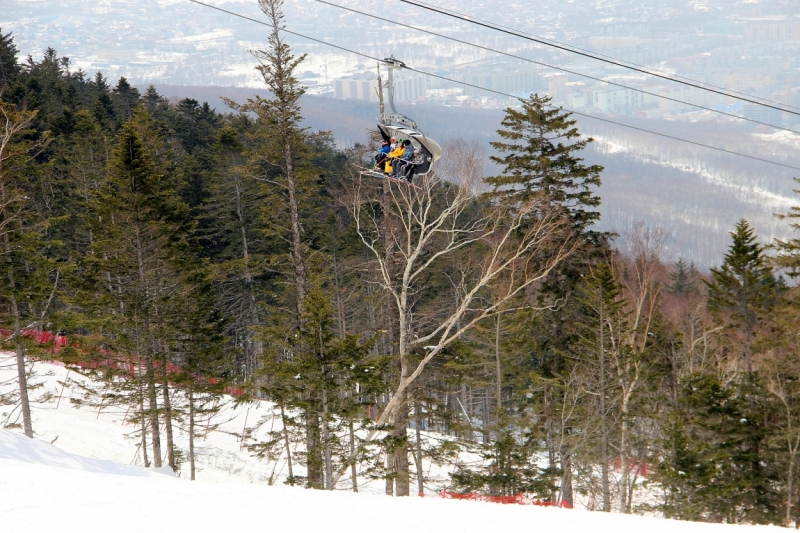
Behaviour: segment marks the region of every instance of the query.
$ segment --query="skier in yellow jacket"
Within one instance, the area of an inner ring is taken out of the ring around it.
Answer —
[[[384,172],[387,174],[391,174],[393,170],[392,166],[392,162],[397,158],[401,157],[405,151],[405,147],[401,138],[396,148],[387,155],[387,157]]]

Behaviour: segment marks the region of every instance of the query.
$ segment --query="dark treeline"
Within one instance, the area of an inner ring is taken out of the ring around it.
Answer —
[[[761,246],[745,220],[732,229],[732,243],[721,267],[705,277],[684,260],[668,267],[659,261],[664,232],[636,224],[618,236],[597,231],[601,167],[584,165],[580,154],[591,140],[581,136],[569,114],[547,107],[548,98],[535,96],[505,113],[491,159],[503,173],[486,179],[487,157],[479,146],[458,141],[447,145],[434,173],[415,181],[418,189],[358,175],[369,146],[339,152],[329,134],[301,129],[300,87],[292,72],[302,62],[282,40],[280,1],[259,2],[274,26],[267,49],[256,53],[270,98],[256,97],[224,114],[189,98],[170,104],[152,85],[142,95],[122,78],[113,85],[99,73],[90,79],[51,49],[39,60],[19,58],[11,34],[0,36],[0,287],[0,317],[5,349],[15,352],[19,371],[14,391],[2,391],[6,423],[33,436],[25,357],[58,357],[67,363],[94,362],[97,389],[87,388],[79,402],[122,405],[131,413],[144,465],[195,469],[194,443],[228,386],[272,402],[276,423],[266,439],[249,438],[251,453],[287,459],[289,485],[358,490],[358,476],[385,478],[387,494],[401,496],[426,489],[422,458],[447,463],[459,448],[482,460],[452,465],[451,489],[501,495],[524,493],[554,502],[581,503],[599,511],[654,512],[680,519],[793,525],[798,520],[800,431],[800,344],[797,340],[798,290],[783,280],[797,274],[797,241]],[[32,329],[67,335],[71,343],[54,356],[22,335]],[[188,451],[175,446],[176,431],[189,435]],[[424,439],[423,430],[448,437]]]

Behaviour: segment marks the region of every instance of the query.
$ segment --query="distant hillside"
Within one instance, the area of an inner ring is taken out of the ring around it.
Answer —
[[[748,218],[764,242],[790,235],[788,226],[774,218],[774,213],[783,213],[796,203],[792,170],[715,152],[583,118],[579,123],[582,132],[598,138],[585,155],[587,162],[605,165],[601,195],[602,228],[624,234],[626,227],[637,220],[665,227],[670,235],[664,259],[673,261],[680,257],[693,259],[700,268],[718,264],[730,242],[728,233],[739,219]],[[800,143],[800,136],[775,134],[770,130],[741,125],[658,121],[613,117],[637,126],[800,166],[800,151],[791,143]],[[489,142],[494,140],[503,115],[501,110],[421,105],[404,107],[403,111],[417,120],[425,133],[441,142],[456,138],[475,139],[491,153]],[[378,106],[361,101],[305,96],[302,102],[305,124],[311,129],[332,131],[341,146],[365,141],[367,131],[376,125]],[[225,109],[221,95],[242,103],[256,92],[249,89],[206,87],[158,86],[159,93],[171,98],[194,98],[221,111]]]

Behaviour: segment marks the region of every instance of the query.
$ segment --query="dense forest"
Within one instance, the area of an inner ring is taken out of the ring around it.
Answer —
[[[55,357],[103,385],[84,391],[83,402],[125,405],[136,422],[145,466],[195,470],[193,438],[221,395],[236,390],[238,402],[269,398],[282,425],[266,440],[247,443],[254,455],[288,453],[288,483],[318,489],[357,489],[357,472],[385,479],[387,495],[405,496],[424,485],[423,453],[446,463],[456,447],[479,455],[484,461],[454,468],[452,490],[497,495],[525,494],[554,502],[581,502],[598,511],[657,513],[674,518],[720,522],[792,525],[800,521],[800,341],[797,330],[800,294],[792,282],[798,273],[800,240],[761,245],[745,219],[731,229],[731,245],[719,268],[700,274],[688,258],[666,266],[660,260],[665,232],[638,224],[614,234],[597,231],[603,168],[584,164],[580,154],[592,140],[581,135],[570,116],[537,94],[507,110],[491,155],[467,141],[448,143],[434,171],[409,186],[359,175],[375,143],[338,151],[330,134],[300,128],[302,88],[292,74],[302,62],[282,40],[280,0],[261,0],[273,27],[267,50],[255,52],[270,98],[255,97],[224,115],[190,98],[171,103],[152,86],[142,94],[121,77],[114,86],[99,73],[90,78],[50,48],[41,59],[20,59],[11,34],[0,34],[0,317],[3,349],[16,354],[17,380],[0,385],[4,423],[32,437],[30,361]],[[64,335],[70,342],[58,351],[36,336],[31,330]],[[450,436],[436,447],[421,442],[421,430]],[[177,449],[173,437],[177,428],[190,434],[189,452]],[[489,159],[503,172],[486,177]],[[788,226],[799,214],[783,215]]]

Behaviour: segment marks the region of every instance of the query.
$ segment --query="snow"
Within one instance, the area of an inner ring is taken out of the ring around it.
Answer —
[[[35,393],[40,402],[34,403],[34,426],[38,439],[29,439],[17,431],[0,430],[0,531],[116,532],[205,532],[265,528],[269,530],[348,532],[365,529],[380,529],[383,533],[406,532],[448,532],[537,530],[567,533],[608,533],[641,529],[653,533],[735,533],[766,532],[775,528],[706,524],[576,510],[441,499],[432,493],[424,498],[391,498],[376,494],[383,483],[363,484],[374,494],[316,491],[289,487],[278,482],[266,485],[266,478],[282,468],[279,458],[272,461],[256,461],[243,449],[236,433],[223,429],[228,426],[252,429],[257,419],[271,408],[268,401],[252,406],[226,407],[229,419],[207,437],[199,481],[191,482],[164,471],[146,470],[129,458],[137,443],[125,436],[133,432],[123,413],[87,407],[76,409],[73,401],[79,397],[70,385],[76,377],[61,366],[37,362],[33,366],[44,386]],[[0,382],[9,368],[0,362]],[[64,383],[64,396],[58,401]]]
[[[765,531],[773,528],[680,522],[655,518],[562,509],[428,498],[395,498],[339,492],[327,492],[275,486],[225,484],[187,481],[154,474],[138,475],[136,468],[66,454],[47,443],[2,430],[0,436],[0,513],[4,531],[115,532],[201,532],[250,530],[257,528],[268,530],[346,532],[376,528],[385,533],[416,531],[426,532],[513,531],[536,529],[542,531],[617,533],[621,531],[646,530],[650,533],[711,533]]]
[[[125,407],[81,405],[81,387],[91,387],[102,392],[102,386],[60,364],[37,361],[32,364],[32,384],[42,384],[32,394],[33,427],[36,438],[52,443],[65,453],[128,465],[141,470],[143,461],[136,432],[138,428],[130,422]],[[281,418],[275,416],[274,404],[265,400],[236,406],[230,397],[224,397],[220,404],[220,413],[211,420],[199,421],[201,436],[195,439],[197,480],[219,483],[268,484],[281,485],[288,474],[285,450],[281,445],[263,460],[253,456],[246,446],[267,438],[267,432],[282,430]],[[435,492],[446,486],[452,466],[433,464],[427,457],[423,464],[426,474],[426,491]],[[11,382],[17,376],[12,354],[0,352],[0,384]],[[384,494],[383,481],[359,474],[358,485],[361,493]],[[175,430],[176,445],[185,458],[188,453],[188,436],[184,426],[176,425]],[[455,460],[463,464],[477,459],[463,452]],[[338,485],[345,490],[350,487],[349,470]],[[189,478],[189,466],[186,462],[178,476],[184,479]],[[295,461],[294,475],[305,475],[305,469]],[[298,443],[293,446],[293,453],[302,452],[302,445]],[[423,437],[443,439],[440,435],[423,433]],[[6,418],[5,409],[0,409],[0,422]],[[242,443],[241,434],[248,434],[251,438]],[[203,427],[212,429],[203,433]]]
[[[155,475],[166,475],[174,477],[174,473],[168,467],[156,470],[118,464],[111,461],[90,458],[68,453],[44,441],[27,439],[23,434],[0,429],[0,460],[5,460],[33,464],[38,464],[87,472],[106,473],[116,475],[144,477],[151,477]]]

